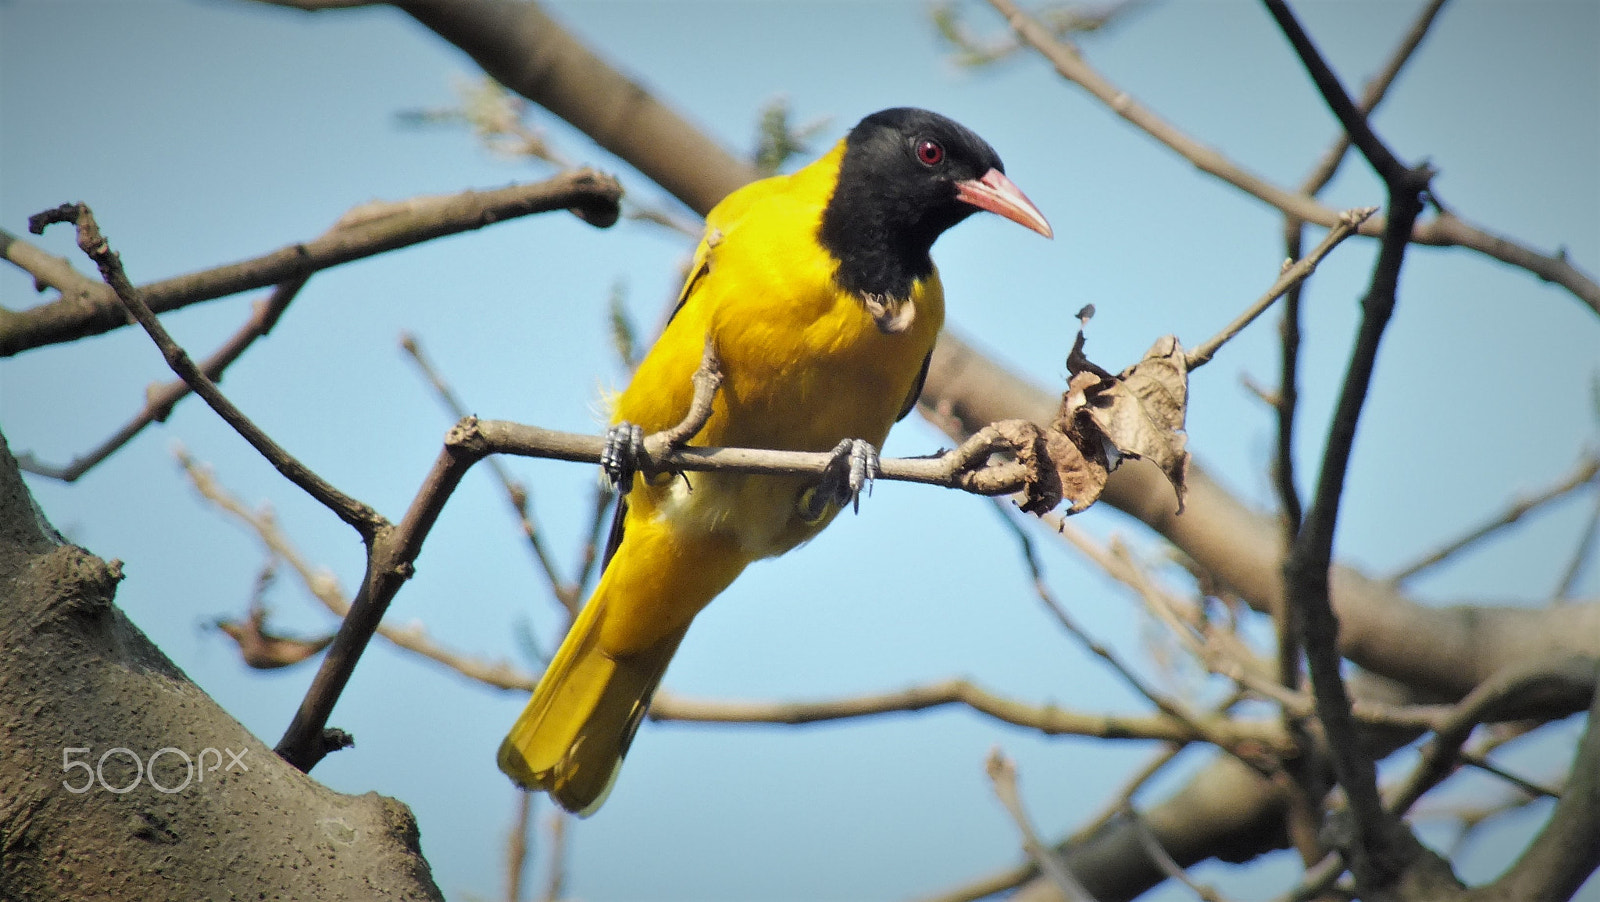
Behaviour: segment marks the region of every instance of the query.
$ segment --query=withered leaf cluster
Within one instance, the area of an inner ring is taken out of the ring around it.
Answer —
[[[1000,424],[1031,476],[1024,490],[1023,511],[1043,515],[1067,500],[1069,514],[1081,513],[1099,499],[1110,473],[1124,458],[1147,459],[1161,468],[1175,489],[1179,513],[1183,508],[1188,457],[1184,428],[1187,400],[1187,368],[1185,352],[1174,336],[1160,337],[1140,361],[1114,376],[1084,358],[1081,330],[1068,361],[1069,378],[1056,419],[1044,429],[1019,420]]]

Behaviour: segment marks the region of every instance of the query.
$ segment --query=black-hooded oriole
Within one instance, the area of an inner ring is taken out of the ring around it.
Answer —
[[[795,173],[755,182],[731,194],[711,211],[675,313],[612,407],[613,438],[668,429],[685,417],[693,394],[691,379],[709,339],[725,376],[709,420],[693,444],[834,452],[839,466],[822,479],[706,473],[633,480],[621,502],[600,581],[499,750],[499,767],[523,788],[547,791],[566,810],[588,815],[603,803],[652,695],[692,619],[752,561],[782,554],[817,534],[859,490],[891,425],[914,406],[944,314],[943,292],[929,249],[942,232],[979,210],[989,210],[1050,238],[1047,220],[1009,179],[991,146],[948,117],[903,107],[867,116],[825,156]]]

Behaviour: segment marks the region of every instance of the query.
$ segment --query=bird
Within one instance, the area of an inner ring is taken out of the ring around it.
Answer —
[[[600,578],[498,751],[498,767],[522,788],[545,791],[566,811],[588,817],[606,800],[654,692],[694,617],[753,561],[781,555],[817,535],[844,507],[854,505],[877,468],[877,451],[892,426],[915,406],[944,317],[944,291],[929,251],[940,234],[978,211],[990,211],[1050,238],[1047,219],[1007,176],[999,156],[981,137],[947,117],[921,109],[895,107],[866,116],[824,156],[794,172],[753,182],[731,193],[710,211],[675,310],[612,407],[603,464],[620,495]],[[676,426],[690,409],[693,376],[709,344],[724,378],[695,445],[832,452],[822,476],[745,475],[715,472],[634,474],[643,435]]]

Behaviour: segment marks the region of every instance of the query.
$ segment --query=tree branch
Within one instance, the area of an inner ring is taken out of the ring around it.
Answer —
[[[153,422],[166,422],[176,404],[192,391],[188,383],[180,379],[147,387],[145,406],[120,429],[94,449],[61,468],[41,463],[26,454],[18,457],[18,464],[26,471],[72,483],[121,448]],[[243,354],[255,340],[268,334],[307,281],[303,276],[278,285],[266,300],[254,303],[251,317],[230,339],[199,365],[200,372],[213,381],[220,381],[225,370]]]
[[[993,694],[964,679],[952,679],[893,692],[810,702],[742,702],[687,699],[665,690],[658,692],[649,714],[652,720],[720,723],[797,725],[925,710],[950,705],[961,705],[1001,721],[1049,735],[1075,735],[1106,739],[1156,740],[1186,743],[1200,738],[1188,723],[1165,715],[1126,716],[1107,714],[1086,714],[1063,710],[1053,705],[1033,706]],[[1233,720],[1219,714],[1196,715],[1206,729],[1226,744],[1259,743],[1259,747],[1287,754],[1282,731],[1272,722]]]
[[[1186,355],[1186,367],[1191,371],[1209,362],[1220,347],[1235,336],[1269,308],[1273,302],[1310,276],[1324,257],[1347,238],[1358,230],[1362,224],[1377,211],[1376,206],[1349,210],[1339,214],[1336,222],[1319,245],[1309,254],[1296,262],[1287,261],[1278,279],[1265,294],[1213,337],[1207,340]]]
[[[1142,105],[1087,64],[1070,43],[1057,39],[1011,0],[990,0],[991,5],[1003,16],[1019,38],[1049,60],[1061,76],[1085,89],[1105,106],[1200,169],[1295,218],[1332,228],[1339,214],[1305,195],[1283,189],[1244,169],[1215,150],[1199,143]],[[1600,283],[1571,264],[1563,253],[1544,255],[1502,236],[1493,235],[1446,212],[1419,227],[1413,218],[1402,234],[1418,244],[1467,247],[1560,285],[1600,314]],[[1386,220],[1375,218],[1364,225],[1359,234],[1377,238],[1390,232]]]
[[[591,170],[578,170],[538,183],[448,195],[415,198],[397,203],[371,204],[349,211],[323,236],[254,259],[143,285],[139,292],[153,312],[162,313],[207,300],[305,278],[321,270],[394,249],[536,213],[570,209],[598,227],[615,222],[621,190],[614,178]],[[99,334],[127,325],[128,320],[114,293],[102,286],[78,295],[79,280],[58,272],[66,284],[54,285],[63,293],[60,299],[0,318],[0,356],[10,356],[29,349]],[[14,244],[5,255],[10,259],[18,252]]]
[[[1471,902],[1518,902],[1522,900],[1571,898],[1600,864],[1600,692],[1596,692],[1588,713],[1588,726],[1575,754],[1566,788],[1543,828],[1519,859],[1497,880],[1468,894]]]
[[[95,262],[118,300],[149,334],[173,370],[221,417],[284,476],[355,529],[369,545],[376,532],[387,522],[367,505],[342,493],[287,452],[244,415],[196,365],[166,331],[144,300],[142,294],[128,279],[119,259],[100,232],[92,213],[85,204],[63,206],[30,218],[30,229],[39,234],[48,223],[71,222],[77,229],[79,247]]]
[[[1533,511],[1595,481],[1600,475],[1600,455],[1591,454],[1582,459],[1568,476],[1534,495],[1516,499],[1501,512],[1473,529],[1388,576],[1391,581],[1402,582],[1438,564],[1505,527],[1514,524]]]
[[[1407,870],[1420,847],[1382,807],[1374,762],[1360,747],[1341,668],[1337,619],[1332,605],[1329,576],[1336,523],[1349,460],[1382,337],[1395,305],[1399,275],[1409,238],[1432,173],[1428,166],[1407,167],[1379,140],[1281,0],[1264,0],[1328,103],[1360,151],[1384,181],[1389,195],[1389,217],[1370,286],[1362,304],[1363,316],[1329,432],[1316,492],[1309,510],[1284,563],[1285,590],[1308,664],[1319,720],[1326,735],[1334,769],[1352,812],[1352,866],[1363,895],[1385,886]]]
[[[1029,856],[1066,899],[1076,902],[1094,902],[1094,898],[1067,866],[1057,855],[1055,851],[1040,840],[1020,799],[1017,786],[1017,772],[1014,764],[997,747],[991,751],[986,763],[986,770],[991,780],[994,792],[1011,817],[1021,836],[1023,847]]]

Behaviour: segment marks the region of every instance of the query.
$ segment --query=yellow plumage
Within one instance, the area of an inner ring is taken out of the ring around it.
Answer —
[[[844,439],[862,439],[877,447],[912,399],[945,314],[942,287],[925,251],[938,233],[977,208],[992,209],[1048,235],[1048,224],[1001,174],[991,148],[955,124],[921,111],[887,111],[869,119],[824,157],[792,175],[766,179],[734,192],[711,212],[677,311],[614,405],[612,421],[637,424],[648,434],[678,424],[686,414],[693,394],[692,380],[709,337],[717,350],[724,378],[708,422],[693,444],[830,452]],[[819,532],[839,510],[837,500],[808,520],[799,501],[818,479],[705,473],[636,479],[623,508],[622,538],[593,593],[500,749],[499,767],[522,787],[547,791],[566,809],[587,815],[603,801],[652,694],[693,618],[752,561],[786,552]],[[902,182],[841,172],[856,134],[885,116],[922,123],[966,153],[967,180],[930,181],[939,168],[910,154],[928,150],[919,132],[876,130],[913,143],[876,152],[912,174]],[[906,256],[878,217],[851,212],[842,231],[850,240],[842,251],[823,224],[847,181],[852,200],[878,192],[880,184],[937,192],[937,198],[884,207],[902,218],[928,209],[942,215]],[[885,260],[908,264],[890,291],[847,290],[842,284]],[[846,273],[841,261],[860,246],[892,250]]]

